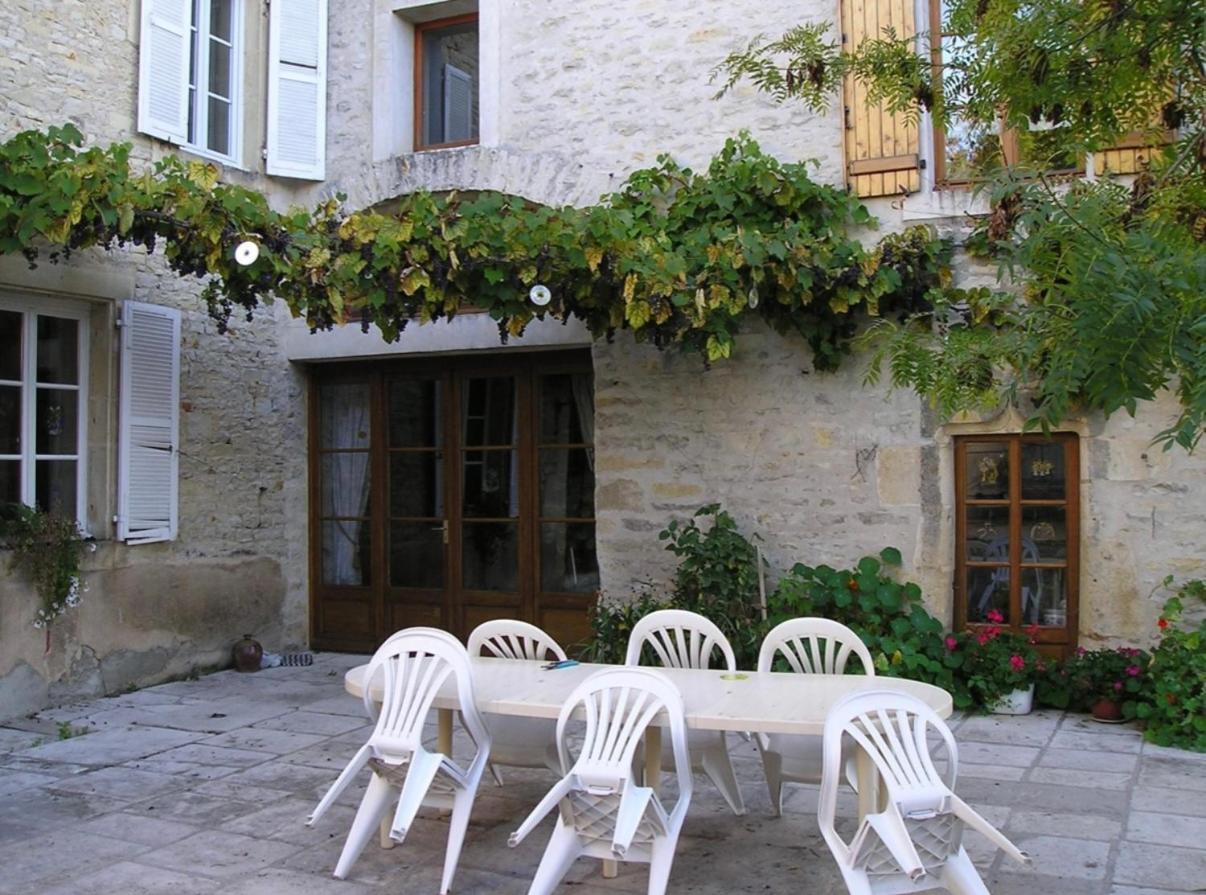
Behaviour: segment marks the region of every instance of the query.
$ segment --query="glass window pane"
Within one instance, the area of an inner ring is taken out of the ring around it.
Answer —
[[[228,42],[232,41],[232,12],[233,0],[211,0],[210,15],[210,33]]]
[[[0,380],[21,381],[23,378],[21,370],[21,355],[23,315],[17,312],[7,311],[0,311]]]
[[[1009,476],[1008,445],[1003,443],[968,443],[966,447],[966,495],[968,499],[1006,499],[1009,495]]]
[[[1063,628],[1067,625],[1066,569],[1023,569],[1021,573],[1023,624],[1037,624],[1044,627]]]
[[[514,592],[517,588],[518,566],[518,529],[514,523],[494,523],[466,522],[463,526],[462,561],[463,587],[468,590],[482,590]]]
[[[77,515],[77,465],[75,460],[40,460],[35,463],[35,501],[37,506],[45,511],[51,512],[74,519]]]
[[[514,378],[510,377],[468,379],[465,384],[462,396],[462,439],[466,446],[506,446],[514,444],[516,433],[515,407],[517,386]]]
[[[493,450],[489,451],[465,451],[463,463],[463,511],[465,516],[481,518],[515,518],[518,514],[518,471],[517,452],[510,450]]]
[[[540,451],[540,478],[541,516],[556,518],[594,518],[594,493],[595,487],[592,450],[583,448],[545,448]]]
[[[995,608],[1008,622],[1009,608],[1009,567],[999,568],[972,568],[967,570],[967,618],[970,623],[982,623],[987,621],[987,613]]]
[[[544,523],[541,527],[541,589],[547,593],[590,593],[599,588],[599,572],[595,544],[595,526],[591,524]]]
[[[391,452],[389,461],[390,481],[390,515],[394,517],[443,517],[443,505],[443,454],[433,451],[408,452]]]
[[[231,48],[226,44],[212,39],[209,43],[209,71],[208,92],[227,99],[231,98],[231,65],[232,57]]]
[[[1022,562],[1061,562],[1067,559],[1067,535],[1066,510],[1062,507],[1022,507]]]
[[[440,589],[444,583],[444,550],[442,525],[430,523],[405,523],[395,522],[390,524],[390,585],[396,587],[406,587]]]
[[[324,449],[349,448],[368,448],[370,438],[369,383],[330,383],[320,386],[319,406],[320,419],[320,447]]]
[[[16,460],[8,460],[0,462],[0,514],[5,504],[21,503],[21,462]]]
[[[1005,506],[972,506],[966,508],[966,559],[974,561],[1009,562],[1009,508]]]
[[[225,100],[210,97],[208,101],[207,148],[215,152],[223,154],[230,154],[230,103]]]
[[[21,397],[22,391],[20,387],[14,386],[0,386],[0,454],[19,454],[21,450],[22,406]]]
[[[42,383],[78,384],[79,380],[78,361],[79,321],[39,315],[37,319],[37,380]]]
[[[541,378],[540,391],[540,443],[545,444],[577,444],[593,442],[593,386],[591,373],[549,375]]]
[[[365,517],[370,514],[371,498],[371,476],[370,457],[367,452],[334,452],[323,454],[320,461],[321,515],[325,517]]]
[[[370,540],[370,525],[358,520],[339,520],[321,522],[322,555],[321,560],[323,582],[328,585],[363,586],[370,584],[371,555]]]
[[[75,455],[78,451],[78,392],[58,389],[38,388],[36,406],[36,449],[38,454],[60,454]]]
[[[434,447],[442,444],[443,416],[443,383],[437,380],[412,378],[391,379],[388,384],[389,441],[392,447]]]
[[[1064,499],[1066,492],[1066,481],[1064,445],[1058,442],[1037,443],[1033,442],[1023,442],[1021,446],[1021,487],[1023,500],[1040,499]]]
[[[476,21],[423,31],[422,37],[422,115],[421,138],[424,146],[478,139],[479,115],[479,75],[478,26]]]

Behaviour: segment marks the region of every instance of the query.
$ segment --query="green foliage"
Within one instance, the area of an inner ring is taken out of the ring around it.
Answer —
[[[672,607],[646,590],[638,594],[635,600],[618,602],[600,600],[591,608],[589,619],[593,636],[581,652],[585,661],[608,664],[624,664],[628,641],[633,628],[640,619],[651,612]]]
[[[170,267],[179,274],[207,278],[202,297],[222,329],[236,310],[249,315],[274,296],[316,330],[355,320],[393,342],[411,321],[423,323],[454,316],[466,303],[485,308],[498,323],[501,338],[520,334],[535,317],[580,318],[597,338],[624,329],[660,347],[677,345],[712,362],[730,357],[742,320],[758,315],[778,331],[800,333],[810,343],[817,369],[833,370],[848,351],[860,315],[916,313],[943,276],[951,248],[925,228],[913,228],[866,249],[851,231],[874,223],[863,205],[843,191],[811,181],[806,164],[784,164],[765,154],[746,134],[730,140],[704,173],[695,173],[662,155],[654,167],[634,172],[618,192],[587,208],[533,206],[521,198],[488,192],[471,195],[415,193],[398,198],[389,209],[345,210],[336,198],[310,210],[275,211],[253,190],[217,182],[216,167],[167,156],[144,173],[130,169],[128,144],[82,149],[82,135],[70,125],[45,132],[23,132],[0,145],[0,253],[24,252],[33,262],[45,248],[51,259],[91,246],[134,245],[152,249],[161,244]],[[245,268],[235,262],[234,247],[248,238],[261,244],[259,259]],[[544,309],[531,305],[527,293],[538,282],[551,286],[553,301]]]
[[[1080,648],[1063,663],[1061,671],[1065,677],[1069,694],[1068,703],[1073,708],[1084,710],[1103,700],[1114,702],[1121,706],[1124,718],[1137,717],[1139,705],[1150,700],[1151,683],[1147,671],[1151,657],[1144,651],[1129,646],[1110,649],[1087,650]]]
[[[10,569],[23,570],[30,578],[41,601],[34,623],[35,628],[46,628],[68,610],[79,604],[82,590],[80,565],[87,544],[75,521],[18,504],[8,504],[0,508],[0,542],[11,551]]]
[[[862,557],[853,569],[837,570],[825,565],[813,567],[797,564],[781,578],[770,601],[770,625],[801,616],[816,616],[837,620],[854,630],[869,648],[878,673],[930,682],[951,692],[958,708],[970,708],[973,698],[962,680],[963,654],[948,649],[942,623],[930,615],[923,605],[921,588],[913,582],[899,583],[887,570],[900,567],[902,557],[897,549],[888,547],[877,556]]]
[[[1150,701],[1140,704],[1137,713],[1145,725],[1145,737],[1156,744],[1206,751],[1206,617],[1193,627],[1185,623],[1182,616],[1187,601],[1206,602],[1206,580],[1192,580],[1181,585],[1174,596],[1165,603],[1160,621],[1161,640],[1153,652],[1148,672],[1150,676]],[[1166,588],[1173,583],[1170,575],[1163,583]]]
[[[1046,675],[1047,663],[1034,648],[1032,639],[1000,627],[1003,617],[993,609],[988,614],[988,620],[993,623],[978,629],[949,636],[947,645],[952,654],[963,654],[961,672],[972,695],[979,704],[990,708],[1013,690],[1025,689]]]
[[[85,735],[91,732],[87,727],[74,728],[69,721],[56,722],[57,739],[61,741]]]

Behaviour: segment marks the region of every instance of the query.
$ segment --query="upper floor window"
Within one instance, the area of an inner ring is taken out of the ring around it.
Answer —
[[[419,24],[415,29],[415,150],[476,144],[479,137],[479,44],[478,15],[471,14]]]
[[[242,50],[239,23],[241,19],[241,0],[191,0],[189,68],[188,145],[227,158],[236,156],[240,98],[240,76],[238,64]]]

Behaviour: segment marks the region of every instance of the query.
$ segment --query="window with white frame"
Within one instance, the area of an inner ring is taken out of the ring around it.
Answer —
[[[191,146],[230,159],[237,155],[240,96],[240,81],[239,60],[242,49],[240,32],[241,0],[192,0],[191,7],[188,122],[188,142]]]
[[[0,503],[23,503],[85,522],[86,511],[85,464],[87,409],[87,309],[67,303],[0,298]]]

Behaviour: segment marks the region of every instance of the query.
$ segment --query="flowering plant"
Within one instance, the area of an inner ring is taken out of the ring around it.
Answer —
[[[1136,713],[1145,723],[1145,738],[1160,745],[1181,747],[1206,752],[1206,619],[1201,612],[1206,600],[1206,579],[1182,582],[1164,605],[1158,624],[1160,639],[1154,650],[1148,671],[1150,675],[1149,700],[1138,703]],[[1173,579],[1170,575],[1161,585],[1166,588],[1172,588]],[[1190,618],[1184,618],[1187,606],[1190,610]]]
[[[0,506],[0,542],[13,551],[9,567],[24,569],[29,575],[41,601],[33,623],[35,628],[46,628],[69,609],[77,606],[86,587],[81,582],[81,563],[84,551],[96,548],[88,543],[75,520],[18,504]]]
[[[964,652],[963,672],[967,678],[969,689],[981,704],[990,706],[1012,691],[1028,688],[1045,669],[1045,662],[1033,647],[1034,630],[1028,629],[1027,637],[1003,628],[1004,617],[997,610],[990,610],[986,617],[990,624],[962,634],[947,636],[945,645],[950,652]]]
[[[1137,701],[1144,698],[1148,682],[1147,670],[1151,657],[1142,650],[1130,647],[1124,647],[1090,650],[1080,647],[1065,663],[1064,668],[1074,699],[1079,703],[1089,707],[1098,702],[1109,701],[1122,705],[1124,717],[1134,717]]]

